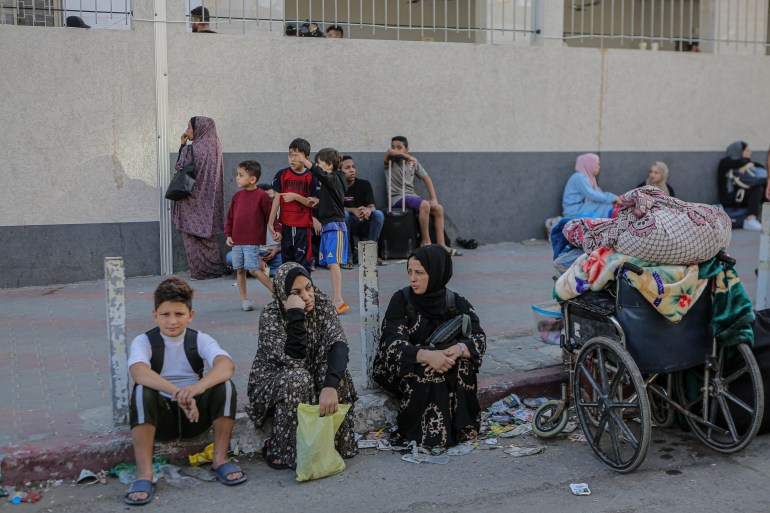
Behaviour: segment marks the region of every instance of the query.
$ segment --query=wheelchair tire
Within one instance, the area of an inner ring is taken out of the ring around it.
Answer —
[[[670,403],[671,399],[673,376],[669,374],[660,375],[659,377],[647,385],[648,402],[650,403],[651,417],[656,426],[665,429],[672,426],[676,418],[676,412],[674,408]],[[665,387],[657,383],[658,379],[665,379],[666,385]]]
[[[575,363],[573,387],[573,394],[577,416],[589,444],[599,459],[614,470],[621,473],[633,472],[643,461],[649,448],[651,433],[650,407],[643,379],[632,357],[616,340],[599,336],[591,339],[582,347]]]
[[[761,424],[764,410],[764,390],[761,375],[755,357],[747,344],[739,344],[735,347],[719,349],[716,360],[711,367],[707,387],[709,400],[707,405],[703,394],[705,377],[705,371],[709,364],[680,372],[677,380],[678,392],[684,408],[698,418],[686,417],[689,425],[698,438],[707,446],[721,453],[732,453],[742,450],[753,440]],[[734,391],[740,377],[751,390],[742,400]]]
[[[564,405],[558,417],[554,418],[555,413],[559,408],[562,402],[558,400],[550,400],[539,407],[536,412],[531,423],[533,432],[539,437],[546,439],[554,437],[561,433],[565,427],[568,421],[568,417],[567,412],[568,408]]]

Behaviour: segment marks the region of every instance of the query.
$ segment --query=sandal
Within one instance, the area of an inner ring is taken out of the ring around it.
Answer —
[[[351,263],[343,263],[345,264],[340,264],[340,268],[343,269],[348,270],[352,270],[354,267],[355,266]]]
[[[150,503],[153,499],[155,485],[149,480],[134,480],[125,496],[124,502],[129,505],[144,505]],[[146,499],[133,500],[129,498],[130,495],[136,493],[146,493],[147,495]]]
[[[285,463],[281,461],[281,459],[272,454],[268,454],[270,439],[265,439],[261,451],[262,456],[268,466],[273,469],[277,470],[281,470],[290,468],[290,466]]]
[[[455,248],[450,248],[449,251],[450,256],[463,256],[463,253]]]
[[[247,478],[244,472],[238,465],[231,461],[227,461],[216,468],[211,467],[211,472],[215,474],[218,480],[223,484],[229,486],[233,486],[245,482]],[[233,479],[227,479],[228,474],[238,473],[239,471],[242,477]]]

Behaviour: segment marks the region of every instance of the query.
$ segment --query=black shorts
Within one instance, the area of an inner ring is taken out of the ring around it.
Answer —
[[[234,419],[236,414],[237,400],[236,389],[232,382],[228,380],[207,390],[195,399],[199,412],[199,420],[195,423],[190,422],[176,402],[162,395],[158,391],[138,384],[134,386],[130,406],[130,422],[131,428],[145,423],[155,426],[156,430],[155,438],[161,440],[167,439],[195,437],[207,431],[211,426],[213,421],[220,417],[225,416]]]

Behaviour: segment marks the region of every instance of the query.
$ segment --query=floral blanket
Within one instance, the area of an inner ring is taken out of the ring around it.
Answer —
[[[745,342],[753,346],[753,333],[751,327],[754,320],[753,307],[733,266],[725,265],[714,257],[699,265],[661,265],[650,263],[601,247],[592,253],[580,256],[573,264],[556,282],[553,295],[559,302],[576,297],[589,290],[599,291],[605,289],[615,278],[615,274],[623,263],[630,262],[643,269],[642,276],[626,270],[625,275],[633,287],[662,315],[674,323],[679,322],[704,292],[712,294],[712,328],[718,343],[729,345]],[[714,289],[708,289],[710,278],[714,278]]]
[[[630,191],[620,196],[617,218],[611,219],[582,218],[569,221],[565,226],[563,232],[570,244],[583,248],[587,254],[599,248],[614,249],[623,254],[632,256],[641,260],[661,264],[687,265],[700,263],[710,259],[720,250],[728,246],[731,234],[731,220],[720,206],[685,202],[665,195],[661,190],[651,186],[645,186]]]

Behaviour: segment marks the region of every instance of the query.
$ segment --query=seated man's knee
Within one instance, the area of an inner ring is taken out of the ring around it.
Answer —
[[[370,219],[376,221],[384,222],[384,214],[382,211],[378,210],[373,210],[370,216]]]
[[[444,210],[442,205],[440,204],[435,204],[437,205],[431,207],[431,212],[434,214],[443,214],[443,212]]]
[[[430,203],[426,201],[423,201],[420,205],[419,210],[420,214],[429,213],[431,209]]]

